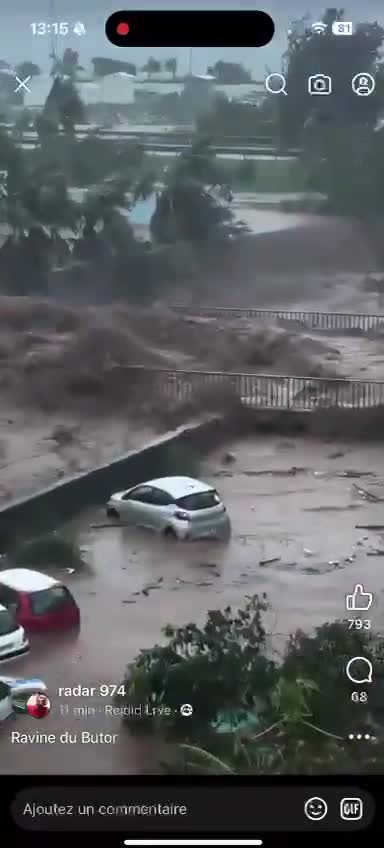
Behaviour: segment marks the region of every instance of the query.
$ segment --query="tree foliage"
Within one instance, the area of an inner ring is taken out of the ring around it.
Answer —
[[[174,78],[176,75],[178,62],[177,64],[177,58],[173,57],[171,57],[167,60],[166,60],[164,64],[165,70],[172,74]]]
[[[15,72],[20,79],[24,79],[29,76],[34,77],[40,75],[41,71],[40,67],[36,64],[30,61],[24,61],[19,64],[15,67]]]
[[[153,57],[150,57],[146,63],[143,67],[143,71],[147,72],[148,77],[151,77],[152,75],[161,71],[161,62]]]
[[[251,82],[252,78],[251,73],[245,69],[241,63],[230,62],[221,60],[218,60],[214,65],[207,68],[207,74],[213,75],[219,84],[238,84]]]
[[[305,121],[311,116],[319,127],[342,126],[368,125],[373,127],[384,104],[384,90],[380,72],[375,91],[368,97],[359,97],[352,91],[351,80],[360,71],[376,74],[379,69],[379,51],[383,41],[384,29],[376,23],[366,23],[358,25],[354,34],[345,38],[336,38],[332,33],[332,22],[340,17],[340,12],[336,9],[327,9],[323,16],[324,21],[328,24],[325,34],[320,36],[307,26],[302,33],[295,30],[288,36],[288,49],[285,55],[285,73],[289,95],[279,98],[280,114],[280,130],[285,141],[293,146],[301,142]],[[332,96],[313,96],[308,91],[308,77],[321,73],[330,76],[332,81]]]
[[[384,689],[383,646],[373,634],[348,630],[345,622],[325,623],[312,634],[298,632],[289,639],[283,658],[273,659],[264,623],[264,615],[268,606],[265,596],[248,599],[243,609],[209,612],[204,626],[168,627],[164,629],[165,644],[141,652],[127,671],[125,682],[128,702],[144,704],[159,710],[144,721],[129,717],[128,722],[133,730],[159,732],[181,741],[180,760],[171,764],[171,770],[223,773],[304,773],[309,774],[346,771],[380,772],[384,747],[379,738],[384,722],[383,693]],[[363,656],[371,660],[375,669],[375,684],[371,686],[368,702],[351,697],[356,686],[350,683],[345,674],[346,663],[352,656]],[[350,733],[366,733],[377,738],[371,745],[357,746],[348,739]],[[179,714],[182,702],[193,705],[193,714],[187,719]]]
[[[323,35],[316,34],[308,26],[294,27],[288,37],[288,48],[285,58],[288,97],[279,98],[280,135],[285,143],[302,145],[302,161],[306,172],[308,189],[323,192],[328,198],[329,209],[339,214],[352,215],[366,221],[374,219],[384,210],[384,160],[382,152],[382,131],[378,130],[378,121],[384,106],[384,73],[380,53],[384,38],[384,29],[376,23],[362,23],[356,26],[354,34],[345,38],[335,38],[332,32],[332,23],[343,18],[342,10],[328,8],[322,17],[328,28]],[[331,76],[332,92],[331,96],[313,96],[308,91],[308,78],[319,73]],[[359,71],[369,73],[375,78],[375,89],[368,97],[357,96],[352,89],[352,80]]]
[[[166,176],[164,189],[158,194],[156,208],[151,221],[151,229],[154,239],[161,243],[170,243],[182,240],[194,242],[203,242],[219,238],[224,238],[242,232],[242,228],[235,223],[228,202],[232,197],[230,188],[226,183],[226,177],[211,149],[210,139],[197,137],[190,150],[176,157]]]

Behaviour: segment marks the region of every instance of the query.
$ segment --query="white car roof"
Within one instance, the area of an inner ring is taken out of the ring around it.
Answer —
[[[145,485],[155,487],[163,490],[176,499],[186,496],[190,494],[195,494],[208,491],[212,489],[211,486],[201,481],[185,476],[175,476],[171,477],[165,477],[147,481],[140,485]]]
[[[53,586],[58,585],[58,581],[43,573],[24,568],[18,568],[14,569],[8,569],[0,572],[0,584],[3,584],[16,591],[29,592],[40,591],[45,590]]]

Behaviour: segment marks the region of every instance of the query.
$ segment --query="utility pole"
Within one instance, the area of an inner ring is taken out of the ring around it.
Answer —
[[[51,50],[52,66],[52,70],[54,69],[57,62],[57,35],[55,34],[53,26],[51,26]],[[50,11],[49,15],[51,24],[56,20],[55,4],[55,0],[50,0]]]
[[[190,48],[189,55],[189,75],[192,76],[192,66],[193,52],[193,48]]]

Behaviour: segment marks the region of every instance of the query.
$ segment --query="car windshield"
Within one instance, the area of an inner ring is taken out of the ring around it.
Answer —
[[[32,610],[35,615],[42,615],[58,611],[67,605],[73,603],[71,596],[65,587],[61,586],[54,586],[49,589],[31,593],[30,597]]]
[[[185,496],[177,500],[177,506],[188,511],[194,511],[206,509],[218,506],[221,502],[218,493],[214,490],[207,490],[207,491]]]
[[[13,632],[17,630],[18,626],[13,612],[7,609],[8,610],[0,610],[0,636],[4,636]]]

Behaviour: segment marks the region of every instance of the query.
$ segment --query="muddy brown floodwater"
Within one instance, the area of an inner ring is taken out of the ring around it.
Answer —
[[[233,533],[229,545],[212,542],[173,544],[147,533],[122,527],[89,528],[91,524],[106,523],[103,509],[82,513],[76,522],[82,544],[85,548],[93,572],[67,578],[82,610],[82,628],[78,639],[47,638],[33,644],[29,657],[1,668],[1,674],[38,675],[47,681],[54,708],[44,723],[23,716],[6,723],[0,735],[0,760],[2,772],[71,773],[141,773],[158,768],[150,739],[132,739],[117,718],[105,718],[104,707],[111,697],[58,698],[58,686],[118,684],[126,665],[143,648],[151,647],[160,637],[161,627],[167,623],[203,622],[208,609],[243,604],[245,595],[266,591],[272,606],[267,621],[273,647],[299,627],[309,630],[325,621],[345,617],[345,597],[358,581],[374,594],[373,627],[379,631],[384,621],[384,557],[373,553],[384,546],[377,532],[356,529],[355,525],[384,525],[384,510],[381,501],[369,502],[356,490],[360,487],[384,498],[384,454],[381,445],[338,444],[304,439],[291,440],[256,436],[226,445],[236,458],[230,466],[223,463],[223,450],[206,458],[200,474],[218,487],[232,517]],[[67,730],[80,736],[83,731],[117,733],[116,744],[59,744],[11,744],[10,735],[13,729],[25,733],[46,732],[58,735]],[[73,707],[94,706],[97,715],[76,717]],[[60,716],[60,703],[69,705],[69,716]]]

